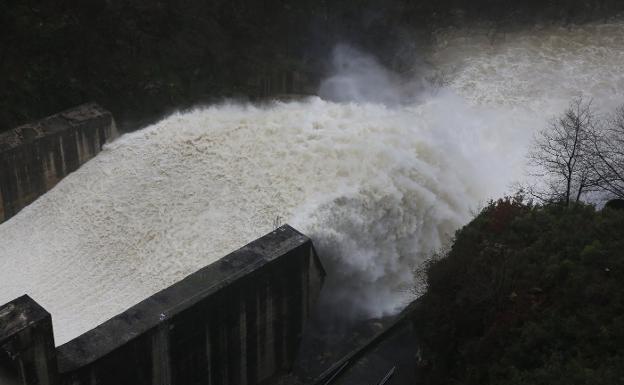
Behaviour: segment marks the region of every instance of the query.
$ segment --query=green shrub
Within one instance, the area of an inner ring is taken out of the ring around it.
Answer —
[[[532,206],[517,198],[507,198],[489,204],[473,221],[457,232],[454,245],[445,257],[430,263],[426,268],[427,291],[420,300],[422,305],[414,321],[426,357],[417,368],[423,384],[611,384],[624,382],[624,230],[624,212],[611,210],[597,211],[592,206],[578,205],[568,209],[557,206]]]

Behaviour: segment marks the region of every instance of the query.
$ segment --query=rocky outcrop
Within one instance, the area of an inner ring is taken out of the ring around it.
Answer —
[[[0,223],[14,215],[54,186],[64,177],[100,152],[104,143],[116,136],[115,123],[111,113],[94,103],[88,103],[0,134]]]

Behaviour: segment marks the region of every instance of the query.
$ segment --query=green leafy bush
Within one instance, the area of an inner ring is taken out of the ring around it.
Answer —
[[[489,204],[474,220],[458,232],[453,247],[445,257],[430,262],[426,269],[427,291],[421,299],[421,307],[415,319],[416,330],[422,342],[423,358],[417,368],[423,384],[615,384],[624,382],[624,241],[624,211],[609,210],[597,211],[591,206],[577,205],[568,209],[556,205],[536,206],[524,203],[521,198],[506,198]]]

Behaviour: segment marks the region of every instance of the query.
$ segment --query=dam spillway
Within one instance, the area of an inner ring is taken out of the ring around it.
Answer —
[[[324,279],[325,273],[309,238],[286,225],[207,266],[69,342],[55,349],[50,314],[29,297],[21,297],[0,308],[0,345],[13,359],[3,361],[0,354],[0,364],[14,367],[23,384],[72,385],[100,384],[104,385],[219,384],[256,384],[263,383],[289,371],[295,358],[305,323],[314,305]]]
[[[401,87],[371,57],[357,58],[357,71],[337,72],[326,85],[336,84],[349,91],[341,101],[331,102],[331,86],[325,99],[313,97],[297,102],[256,104],[224,103],[177,113],[152,126],[123,136],[0,227],[0,253],[3,265],[0,280],[0,304],[27,293],[53,315],[55,341],[61,345],[273,228],[274,222],[289,222],[312,238],[331,275],[327,280],[337,288],[333,299],[345,313],[367,316],[393,313],[409,300],[416,280],[411,272],[434,252],[446,246],[456,230],[489,198],[499,196],[522,174],[523,159],[532,134],[564,109],[572,98],[583,93],[608,109],[623,98],[624,23],[615,22],[565,27],[543,26],[496,35],[482,29],[440,31],[426,58],[433,68],[422,72],[441,79],[438,85],[421,91],[416,99],[404,99]],[[378,94],[361,88],[370,84],[385,91],[380,99],[367,99]],[[351,63],[348,55],[337,62]]]

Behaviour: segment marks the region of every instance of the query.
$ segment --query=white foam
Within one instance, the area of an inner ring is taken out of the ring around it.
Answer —
[[[173,115],[155,125],[125,136],[106,146],[104,151],[16,216],[0,226],[0,304],[27,293],[52,313],[57,344],[66,342],[157,291],[271,230],[278,216],[312,237],[337,289],[335,300],[357,314],[378,315],[396,311],[411,295],[409,290],[415,282],[411,270],[432,252],[448,242],[455,232],[485,200],[507,192],[509,183],[522,175],[524,154],[532,134],[580,91],[610,103],[621,100],[624,83],[620,65],[624,48],[624,25],[615,24],[574,29],[537,29],[491,40],[478,31],[443,32],[429,59],[444,75],[448,87],[419,95],[418,102],[389,106],[371,103],[333,103],[316,98],[267,106],[219,105]]]

